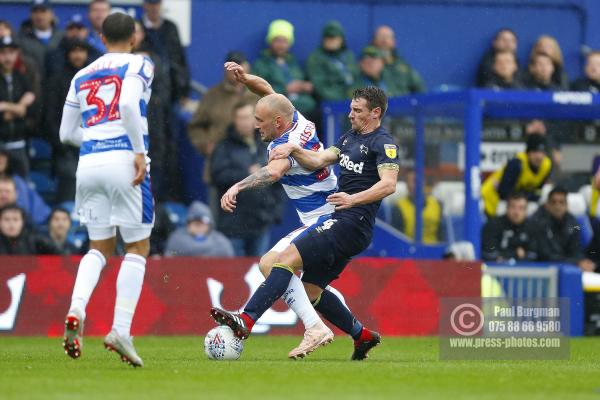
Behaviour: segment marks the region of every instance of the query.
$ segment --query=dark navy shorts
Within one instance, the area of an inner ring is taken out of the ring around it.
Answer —
[[[349,218],[341,218],[335,219],[329,218],[324,221],[320,220],[292,242],[298,250],[301,256],[303,264],[303,271],[302,280],[320,287],[324,289],[329,283],[338,278],[340,274],[351,259],[369,246],[371,237],[366,237],[358,225]]]

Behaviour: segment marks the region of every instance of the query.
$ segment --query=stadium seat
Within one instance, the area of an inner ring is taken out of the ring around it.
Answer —
[[[592,239],[594,234],[592,226],[589,219],[587,215],[580,215],[576,217],[577,221],[580,228],[580,240],[581,246],[584,250]]]
[[[52,177],[48,174],[37,171],[31,171],[29,175],[30,185],[33,189],[37,191],[44,200],[48,203],[52,204],[56,193],[56,183]]]
[[[538,203],[541,205],[545,203],[548,197],[549,193],[554,187],[554,185],[549,183],[545,183],[547,184],[544,184],[541,190],[540,199],[539,197]]]
[[[591,201],[592,193],[592,188],[590,184],[581,186],[578,192],[582,195],[586,203],[587,208],[589,209]]]
[[[568,193],[567,197],[568,211],[572,214],[577,217],[581,216],[585,216],[587,208],[586,203],[584,197],[581,193]]]
[[[435,184],[432,190],[432,195],[437,198],[440,202],[445,203],[450,197],[454,193],[458,192],[463,194],[463,204],[464,202],[464,192],[465,188],[464,186],[464,182],[460,181],[442,181]]]
[[[32,161],[41,160],[52,160],[52,148],[50,144],[46,140],[38,138],[32,138],[29,142],[29,156]]]
[[[179,227],[186,225],[187,211],[187,207],[183,203],[175,202],[165,202],[164,205],[170,220],[173,224]]]

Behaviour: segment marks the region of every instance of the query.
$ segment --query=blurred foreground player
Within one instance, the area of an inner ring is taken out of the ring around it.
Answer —
[[[371,241],[376,214],[382,199],[395,192],[398,170],[397,149],[390,134],[380,126],[387,107],[387,97],[380,88],[368,87],[354,91],[349,117],[353,128],[340,138],[337,144],[323,152],[314,152],[294,142],[284,143],[271,151],[271,160],[283,160],[290,159],[309,170],[318,171],[339,161],[340,171],[339,190],[327,197],[327,202],[335,207],[335,212],[328,218],[312,225],[275,258],[270,275],[248,302],[243,313],[239,315],[213,308],[210,312],[217,322],[228,325],[238,337],[244,339],[248,337],[255,322],[285,291],[296,270],[304,270],[302,280],[308,295],[316,309],[327,319],[339,328],[352,336],[355,341],[355,349],[351,359],[360,360],[366,358],[369,350],[381,342],[378,334],[365,328],[334,294],[324,289],[339,276],[351,258],[366,249]]]
[[[143,56],[130,54],[134,43],[134,20],[126,14],[116,13],[107,17],[103,24],[103,40],[109,52],[74,75],[65,104],[60,130],[60,141],[80,145],[80,155],[76,177],[76,206],[82,222],[87,226],[90,242],[90,250],[81,260],[65,325],[64,346],[66,354],[73,358],[81,357],[83,328],[86,306],[107,260],[115,251],[117,226],[125,244],[126,254],[122,262],[116,284],[116,298],[114,320],[111,332],[104,339],[105,348],[118,353],[123,361],[135,367],[143,367],[143,361],[137,354],[130,337],[130,328],[142,287],[149,247],[149,239],[154,221],[154,206],[150,185],[148,150],[148,129],[146,117],[141,111],[150,99],[154,67],[151,61]]]

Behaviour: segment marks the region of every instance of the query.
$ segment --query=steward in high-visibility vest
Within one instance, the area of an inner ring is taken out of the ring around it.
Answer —
[[[600,156],[596,156],[593,161],[592,174],[592,192],[589,210],[590,217],[595,218],[600,218]]]
[[[542,187],[547,180],[552,170],[552,161],[546,154],[547,146],[545,137],[539,134],[531,134],[527,137],[526,148],[526,152],[519,153],[501,169],[493,173],[487,178],[482,186],[481,194],[484,204],[485,211],[488,216],[495,216],[497,207],[500,200],[506,200],[511,193],[516,192],[521,192],[525,193],[530,201],[536,201],[540,197]]]
[[[406,179],[409,195],[401,198],[395,202],[395,206],[392,211],[392,225],[409,237],[414,240],[415,239],[416,219],[415,192],[415,174],[412,170],[406,173]],[[437,199],[430,195],[424,195],[425,201],[422,210],[422,242],[426,244],[434,244],[440,242],[441,233],[442,211],[441,205]]]

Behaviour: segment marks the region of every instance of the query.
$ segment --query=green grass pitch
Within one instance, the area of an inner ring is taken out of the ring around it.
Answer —
[[[119,361],[117,356],[102,349],[101,338],[86,338],[82,359],[72,361],[63,353],[59,339],[10,337],[0,337],[0,399],[178,399],[379,399],[600,399],[600,338],[573,339],[571,345],[571,359],[567,361],[438,361],[438,338],[384,338],[382,345],[374,350],[370,359],[364,362],[350,362],[351,340],[339,336],[334,343],[318,350],[305,360],[293,361],[286,359],[287,351],[299,343],[300,337],[253,337],[248,340],[241,360],[232,362],[209,361],[203,354],[203,337],[141,337],[136,339],[136,346],[146,365],[143,369],[134,370]]]

